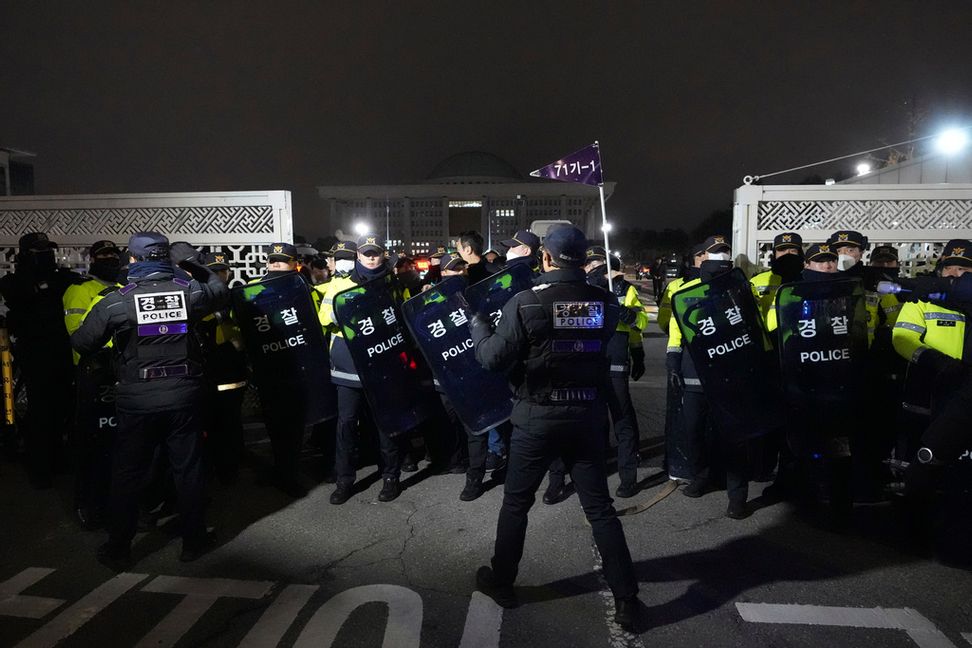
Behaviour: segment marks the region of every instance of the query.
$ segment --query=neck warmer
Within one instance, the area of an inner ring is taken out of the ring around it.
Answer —
[[[166,260],[152,260],[148,261],[141,261],[130,264],[128,274],[128,279],[143,278],[156,273],[163,273],[173,275],[173,267],[170,261]]]
[[[389,272],[387,266],[383,263],[374,269],[366,269],[360,262],[356,261],[354,263],[354,271],[352,275],[355,279],[357,283],[366,283],[380,278],[386,275]]]

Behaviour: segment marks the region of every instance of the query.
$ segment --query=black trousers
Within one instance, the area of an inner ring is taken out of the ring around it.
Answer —
[[[608,403],[617,444],[618,472],[622,484],[635,484],[637,480],[637,475],[640,434],[636,412],[631,400],[629,388],[629,368],[625,367],[625,371],[611,371],[611,389],[608,395]]]
[[[264,421],[271,443],[274,460],[274,470],[278,478],[286,480],[296,479],[299,472],[300,453],[306,424],[305,404],[299,399],[295,402],[283,402],[283,399],[263,402]]]
[[[364,393],[361,389],[337,385],[338,415],[335,454],[335,470],[337,483],[349,484],[354,482],[356,473],[355,466],[355,453],[357,446],[358,421],[367,406]],[[393,438],[377,429],[379,445],[379,466],[383,479],[400,477],[400,460],[406,435]]]
[[[202,466],[202,423],[191,408],[147,414],[118,412],[118,425],[112,461],[112,479],[108,525],[110,541],[114,544],[127,546],[135,535],[138,513],[138,501],[157,446],[164,445],[178,496],[178,504],[184,541],[198,541],[205,533],[203,513],[204,501]]]
[[[512,435],[503,503],[499,515],[492,567],[498,581],[502,583],[512,583],[516,577],[523,550],[529,511],[535,501],[535,495],[554,457],[562,457],[574,484],[587,519],[591,525],[595,542],[602,558],[604,575],[616,599],[634,597],[638,590],[630,554],[621,523],[617,517],[608,489],[605,464],[604,422],[594,426],[592,421],[579,421],[568,429],[559,429],[551,431],[531,430],[515,427]]]
[[[221,391],[212,386],[206,401],[207,411],[205,453],[207,462],[221,480],[231,480],[237,477],[244,446],[242,419],[242,408],[246,387]]]
[[[687,390],[683,392],[681,413],[686,453],[693,480],[701,480],[709,482],[717,481],[722,471],[725,472],[727,493],[730,499],[740,498],[745,500],[748,496],[748,449],[745,443],[734,439],[718,429],[717,425],[709,421],[709,408],[704,392]]]
[[[50,483],[55,468],[65,461],[63,437],[69,432],[75,398],[73,388],[73,370],[69,359],[48,359],[31,353],[20,364],[28,401],[27,412],[28,424],[23,432],[26,454],[26,463],[29,477],[37,485]]]

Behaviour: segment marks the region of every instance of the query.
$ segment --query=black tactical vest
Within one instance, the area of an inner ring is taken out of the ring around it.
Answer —
[[[531,294],[520,305],[521,315],[530,343],[529,353],[524,362],[522,381],[517,387],[518,396],[542,404],[583,404],[606,398],[603,392],[608,376],[607,345],[617,326],[619,311],[617,300],[605,290],[582,282],[559,282],[550,284],[542,284],[532,289]]]
[[[190,294],[188,281],[177,278],[163,281],[149,281],[138,284],[129,284],[118,290],[124,296],[129,326],[115,334],[115,351],[121,355],[118,365],[119,382],[126,384],[202,375],[200,349],[189,324]]]

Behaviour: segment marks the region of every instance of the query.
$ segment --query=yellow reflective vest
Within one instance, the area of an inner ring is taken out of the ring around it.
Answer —
[[[772,272],[771,269],[753,276],[750,280],[750,284],[762,318],[764,323],[766,323],[770,310],[775,310],[775,300],[776,294],[782,282],[781,276]]]
[[[63,295],[62,300],[64,311],[65,326],[69,336],[73,334],[81,325],[92,306],[102,299],[100,293],[107,288],[120,288],[119,283],[107,282],[90,276],[84,283],[69,286]],[[76,351],[72,351],[73,361],[76,366],[79,362],[80,356]]]
[[[664,290],[661,302],[659,304],[657,314],[657,321],[658,325],[663,332],[669,333],[669,324],[672,317],[671,296],[677,291],[682,288],[685,281],[685,277],[677,277],[667,284]]]
[[[639,298],[637,288],[629,284],[623,299],[620,304],[623,308],[630,308],[636,311],[636,318],[634,323],[630,325],[619,322],[616,330],[619,332],[627,332],[629,340],[629,347],[642,347],[642,334],[648,322],[648,318],[643,305]]]
[[[911,362],[916,362],[921,353],[927,349],[933,349],[955,359],[962,360],[963,354],[966,322],[963,314],[926,301],[905,302],[899,311],[892,333],[892,344],[899,355]]]
[[[669,338],[667,346],[667,352],[682,352],[682,335],[676,319],[671,316],[671,295],[668,295],[669,301],[669,326],[668,328]],[[677,289],[672,291],[673,293],[679,290],[688,288],[701,283],[701,278],[695,278],[688,281],[682,281],[679,285]]]

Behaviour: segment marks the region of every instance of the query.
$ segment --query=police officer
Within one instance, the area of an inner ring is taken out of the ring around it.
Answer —
[[[77,274],[57,266],[55,255],[56,245],[43,232],[27,233],[20,238],[15,271],[0,278],[0,294],[9,310],[6,317],[10,334],[14,339],[13,354],[26,388],[28,405],[26,430],[21,430],[25,443],[28,477],[33,487],[39,489],[51,488],[53,471],[66,465],[63,449],[63,438],[68,429],[73,399],[73,383],[74,371],[69,339],[65,326],[62,298],[67,288],[81,280]]]
[[[217,275],[196,260],[199,253],[185,242],[170,246],[167,237],[151,231],[133,234],[127,247],[130,255],[129,284],[105,297],[90,311],[81,327],[72,336],[71,343],[82,356],[97,352],[111,339],[116,359],[118,424],[113,455],[108,541],[98,549],[98,559],[115,568],[125,567],[130,560],[130,544],[136,529],[139,492],[157,445],[165,443],[178,495],[183,541],[181,561],[193,561],[213,545],[213,537],[206,532],[203,513],[202,428],[198,412],[204,392],[200,349],[192,330],[205,315],[225,306],[229,291]],[[176,264],[195,278],[193,282],[173,277]]]
[[[306,425],[304,407],[294,407],[283,399],[266,398],[261,400],[266,428],[270,439],[274,457],[273,480],[278,489],[294,498],[304,497],[307,493],[307,488],[300,476],[299,469],[300,452]],[[260,278],[249,282],[254,283],[264,282],[298,273],[298,252],[296,246],[286,242],[276,242],[267,247],[267,272]]]
[[[77,405],[74,428],[75,486],[75,511],[77,519],[83,528],[96,528],[100,526],[106,506],[110,479],[110,451],[115,421],[114,410],[114,373],[111,366],[111,351],[106,348],[85,358],[84,362],[79,364],[80,355],[72,351],[77,369]],[[65,326],[69,335],[78,329],[87,313],[94,303],[120,286],[116,282],[121,266],[120,251],[112,241],[105,240],[94,243],[88,250],[89,271],[85,281],[68,287],[63,296]]]
[[[687,497],[700,497],[714,487],[716,466],[721,458],[725,470],[728,502],[726,515],[734,520],[748,517],[748,484],[746,447],[730,438],[728,434],[719,428],[719,421],[710,421],[710,408],[690,354],[683,347],[683,336],[676,319],[671,319],[666,365],[675,372],[683,386],[681,420],[684,432],[685,450],[693,480],[682,492]],[[684,289],[732,269],[731,249],[723,236],[709,236],[701,246],[706,258],[700,265],[700,277],[681,284]]]
[[[331,334],[330,358],[331,364],[331,380],[337,386],[338,411],[335,470],[336,486],[328,501],[336,505],[343,504],[351,497],[356,476],[355,463],[358,424],[367,407],[362,385],[341,328],[334,318],[333,300],[337,294],[361,284],[387,277],[389,270],[384,257],[384,250],[374,235],[361,236],[357,244],[340,242],[341,249],[335,251],[339,273],[329,284],[321,305],[320,322]],[[380,452],[379,459],[383,483],[378,499],[383,502],[395,500],[400,494],[400,464],[403,442],[378,430]],[[353,248],[355,256],[349,274],[340,274],[348,261],[345,257]]]
[[[207,463],[223,484],[232,484],[237,480],[243,448],[242,407],[246,390],[248,375],[241,333],[228,306],[203,317],[196,329],[202,346],[207,394],[206,403],[206,426],[207,434],[205,446]],[[230,267],[223,252],[213,252],[203,256],[203,263],[228,286],[230,274]]]
[[[617,326],[619,307],[613,295],[587,283],[582,268],[588,241],[579,229],[563,225],[548,232],[542,259],[544,272],[536,288],[516,294],[504,307],[495,333],[480,315],[470,319],[477,360],[487,369],[508,372],[514,392],[513,431],[504,498],[499,516],[492,567],[481,567],[477,573],[477,585],[503,607],[514,607],[517,602],[513,586],[522,554],[529,510],[551,460],[558,455],[565,459],[604,563],[604,574],[615,597],[616,621],[630,630],[638,613],[637,584],[620,520],[616,516],[608,490],[605,465],[606,393],[609,388],[606,347]]]
[[[537,253],[540,247],[540,239],[533,233],[527,230],[518,230],[511,239],[502,241],[501,244],[507,248],[506,259],[506,267],[512,265],[523,264],[529,266],[535,273],[538,269],[538,262]]]
[[[437,245],[434,252],[430,256],[430,265],[422,282],[423,286],[435,284],[442,278],[441,269],[441,263],[443,258],[449,254],[447,246],[443,245]]]
[[[802,238],[797,232],[784,232],[774,237],[773,244],[773,256],[770,269],[755,275],[749,280],[764,322],[770,309],[775,307],[776,292],[781,284],[788,283],[799,280],[804,266],[804,253],[802,245]]]

